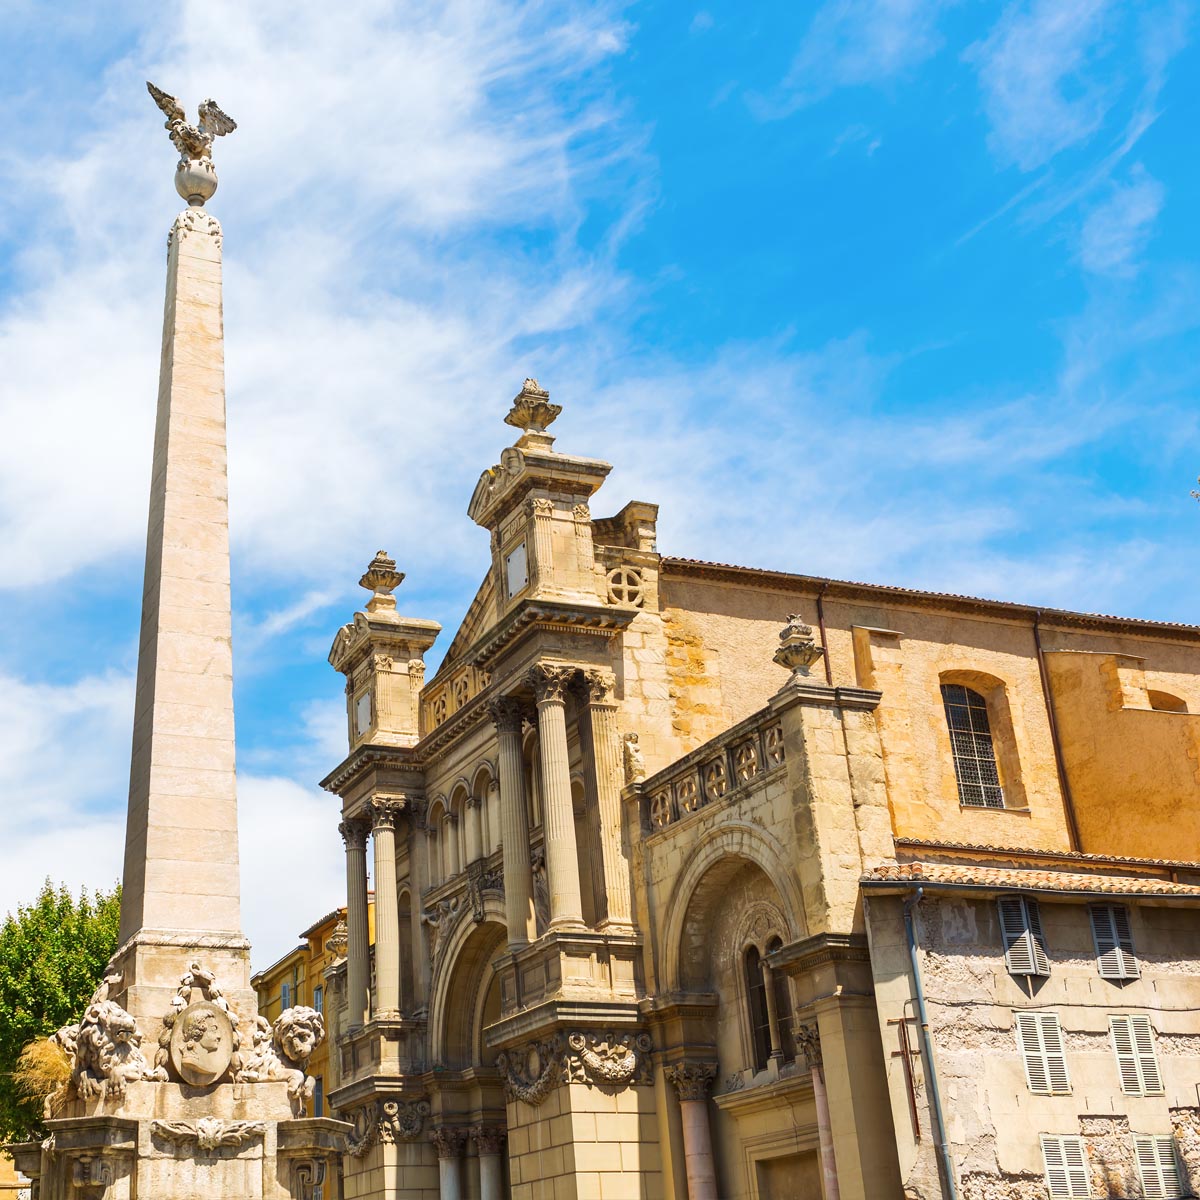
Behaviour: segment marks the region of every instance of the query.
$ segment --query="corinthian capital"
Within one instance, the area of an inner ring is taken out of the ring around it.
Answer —
[[[401,797],[381,797],[372,798],[369,806],[372,818],[372,828],[376,830],[383,828],[394,829],[397,819],[407,806],[406,800]]]
[[[681,1101],[702,1100],[706,1098],[717,1071],[716,1065],[711,1063],[683,1062],[666,1067],[664,1073],[669,1082],[675,1087]]]
[[[549,701],[563,701],[578,668],[540,663],[530,669],[525,680],[533,690],[538,702]]]
[[[343,820],[338,827],[347,849],[365,850],[366,842],[369,832],[368,824],[360,820]]]
[[[521,733],[523,715],[520,703],[515,697],[501,696],[489,702],[487,707],[492,720],[499,733]]]
[[[582,676],[582,692],[588,702],[594,704],[605,704],[613,702],[615,691],[615,676],[612,671],[596,668],[585,670]]]

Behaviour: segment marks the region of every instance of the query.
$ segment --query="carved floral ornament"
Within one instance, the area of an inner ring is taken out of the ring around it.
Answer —
[[[156,1120],[151,1123],[151,1133],[158,1138],[183,1147],[194,1145],[199,1152],[211,1152],[224,1147],[241,1147],[252,1141],[264,1138],[266,1131],[266,1123],[259,1121],[228,1121],[217,1118],[204,1117],[194,1122],[177,1122]]]
[[[430,1100],[424,1097],[414,1100],[381,1100],[357,1109],[353,1115],[354,1130],[346,1136],[346,1152],[352,1157],[362,1157],[373,1143],[391,1144],[418,1140],[431,1110]]]
[[[530,669],[526,676],[526,682],[533,689],[538,703],[562,703],[565,699],[567,690],[570,686],[577,671],[576,667],[544,663],[539,663]]]
[[[505,1051],[498,1056],[497,1063],[508,1097],[536,1106],[540,1104],[555,1086],[574,1083],[613,1088],[650,1083],[652,1039],[647,1033],[575,1031],[531,1044],[521,1049]]]

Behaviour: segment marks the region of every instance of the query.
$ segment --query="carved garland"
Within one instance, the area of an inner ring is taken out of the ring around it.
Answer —
[[[524,1048],[503,1052],[496,1059],[508,1097],[537,1107],[559,1083],[582,1083],[591,1086],[614,1088],[650,1083],[652,1039],[645,1033],[594,1032],[575,1031]],[[539,1067],[533,1075],[527,1070],[531,1058],[536,1058]]]

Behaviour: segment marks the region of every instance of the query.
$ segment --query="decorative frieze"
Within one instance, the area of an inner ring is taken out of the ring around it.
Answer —
[[[237,1120],[229,1121],[217,1118],[205,1117],[193,1122],[156,1120],[151,1122],[151,1132],[154,1137],[178,1146],[193,1147],[200,1153],[210,1153],[224,1147],[240,1147],[264,1137],[267,1127],[265,1122]]]
[[[375,1142],[387,1145],[415,1141],[421,1136],[425,1122],[431,1112],[431,1103],[426,1097],[415,1099],[383,1099],[360,1107],[350,1114],[354,1129],[345,1138],[345,1153],[354,1158],[363,1157]]]
[[[610,1031],[573,1031],[517,1049],[502,1052],[497,1060],[508,1098],[537,1106],[558,1084],[583,1084],[615,1089],[652,1083],[652,1040],[647,1033]]]

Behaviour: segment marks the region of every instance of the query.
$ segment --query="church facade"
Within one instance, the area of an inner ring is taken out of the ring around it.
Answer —
[[[349,754],[322,783],[340,799],[347,868],[346,951],[324,974],[331,1043],[324,1087],[331,1113],[352,1124],[340,1181],[346,1200],[725,1200],[1187,1196],[1200,1184],[1200,630],[663,557],[656,543],[656,505],[632,501],[608,518],[592,512],[609,464],[557,450],[548,429],[559,408],[529,379],[506,417],[520,435],[478,482],[467,511],[490,536],[491,564],[435,675],[426,680],[423,657],[441,631],[436,621],[401,616],[393,593],[403,577],[382,551],[362,579],[372,598],[336,636],[329,661],[345,678]]]

